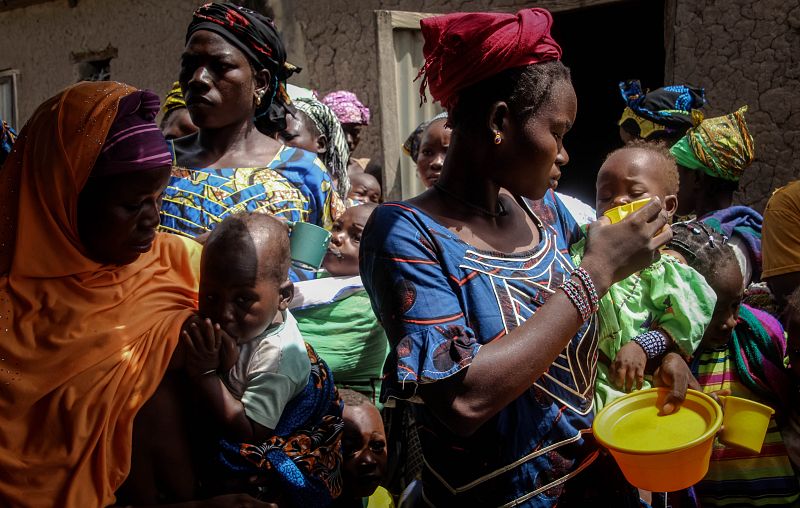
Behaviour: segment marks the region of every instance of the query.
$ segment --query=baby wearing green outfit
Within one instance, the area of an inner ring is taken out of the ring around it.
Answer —
[[[667,351],[676,350],[689,357],[699,344],[713,313],[716,301],[715,293],[700,274],[667,251],[663,251],[659,259],[647,268],[615,284],[600,301],[598,313],[600,326],[595,401],[597,411],[626,392],[651,387],[650,379],[644,373],[654,371]],[[596,206],[598,217],[611,208],[649,197],[659,197],[671,218],[677,208],[678,172],[674,160],[664,146],[635,141],[609,154],[598,173]],[[578,265],[584,253],[585,241],[581,240],[571,246],[570,253]]]

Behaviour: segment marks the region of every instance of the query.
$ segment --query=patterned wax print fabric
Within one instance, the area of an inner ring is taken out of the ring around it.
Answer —
[[[184,98],[180,82],[175,81],[164,99],[164,103],[162,106],[162,112],[164,117],[168,116],[173,111],[187,107]]]
[[[242,212],[259,212],[268,213],[293,221],[302,221],[312,223],[331,230],[333,220],[343,212],[344,206],[332,186],[331,178],[315,155],[309,152],[283,145],[273,160],[264,167],[252,168],[186,168],[178,166],[175,158],[172,176],[163,196],[161,215],[161,230],[194,238],[210,230],[229,215]],[[174,153],[174,146],[170,141],[170,146]]]
[[[342,417],[343,404],[328,366],[312,347],[306,344],[306,350],[311,366],[309,378],[304,390],[287,404],[273,435],[263,443],[238,443],[221,440],[222,450],[217,459],[225,469],[224,473],[250,478],[255,475],[263,477],[264,473],[275,473],[266,477],[274,482],[267,483],[266,490],[277,489],[282,493],[289,507],[319,507],[330,506],[333,500],[341,494],[342,436],[344,425]]]
[[[735,252],[744,276],[745,286],[749,285],[750,281],[760,281],[762,266],[762,249],[761,245],[763,217],[756,211],[746,206],[732,206],[727,208],[709,213],[701,218],[702,222],[728,238]]]
[[[424,497],[432,506],[496,506],[553,507],[557,502],[565,481],[584,469],[598,456],[597,448],[582,437],[592,424],[596,344],[596,318],[587,321],[545,373],[523,394],[468,438],[457,437],[440,423],[415,394],[418,384],[436,383],[468,367],[483,345],[509,333],[537,311],[574,268],[567,250],[569,244],[583,235],[562,203],[550,190],[542,200],[527,205],[542,235],[540,243],[529,251],[513,254],[479,250],[466,243],[422,211],[404,202],[381,205],[373,214],[362,236],[361,274],[376,313],[387,332],[391,346],[382,392],[383,401],[393,397],[413,400],[425,464],[422,475]]]
[[[773,328],[781,328],[773,318],[743,306],[742,315],[746,317],[735,327],[734,338],[727,346],[700,350],[692,366],[703,391],[708,393],[724,389],[731,390],[731,395],[756,401],[773,407],[777,412],[770,422],[761,452],[758,456],[742,452],[715,441],[707,476],[695,487],[702,506],[798,506],[800,502],[800,489],[779,427],[782,421],[781,405],[776,397],[767,396],[768,391],[760,390],[760,394],[753,390],[754,363],[742,363],[742,356],[737,350],[752,348],[756,341],[738,339],[751,337],[755,313],[762,319],[774,322]],[[762,363],[771,364],[778,359],[764,355],[760,358]],[[773,332],[768,335],[778,342],[782,339]],[[769,383],[764,383],[764,387],[776,388]],[[757,349],[763,349],[766,344],[759,344]]]
[[[619,127],[632,121],[638,126],[640,138],[646,139],[655,133],[663,132],[669,135],[675,135],[679,136],[688,129],[702,120],[702,115],[699,110],[705,105],[704,89],[687,85],[670,85],[651,91],[643,91],[639,80],[630,80],[619,83],[620,92],[626,106],[618,123]]]
[[[686,357],[690,357],[698,346],[713,314],[717,298],[715,292],[698,272],[669,255],[665,254],[649,267],[613,285],[601,299],[598,313],[599,321],[598,349],[602,352],[598,361],[595,389],[595,403],[598,411],[625,393],[615,388],[610,379],[610,361],[614,360],[620,349],[634,338],[654,329],[660,329],[668,334]],[[571,247],[574,261],[579,264],[584,254],[585,242],[580,241]],[[653,387],[650,376],[646,376],[642,389]]]
[[[713,177],[738,182],[744,171],[754,160],[754,143],[744,118],[748,107],[743,105],[739,110],[727,115],[703,120],[700,124],[688,131],[670,150],[678,164],[689,169],[700,170]]]
[[[775,191],[765,207],[763,226],[763,268],[762,279],[793,272],[800,271],[800,181],[795,181]]]
[[[330,93],[323,98],[321,102],[330,108],[342,124],[368,125],[370,121],[370,109],[364,106],[353,92],[343,90]]]
[[[338,191],[341,198],[345,199],[350,189],[349,177],[347,171],[347,165],[350,155],[345,134],[337,117],[326,105],[313,98],[300,98],[293,101],[295,108],[307,115],[314,125],[319,133],[325,136],[327,141],[326,151],[320,157],[327,169],[338,182]]]

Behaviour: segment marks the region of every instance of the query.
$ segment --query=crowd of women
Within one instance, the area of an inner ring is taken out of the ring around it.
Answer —
[[[445,109],[401,141],[427,191],[406,201],[383,203],[379,158],[355,158],[361,130],[370,124],[370,111],[348,90],[320,94],[286,84],[295,72],[272,19],[231,3],[210,3],[195,10],[189,22],[176,83],[161,103],[154,93],[116,82],[83,82],[68,87],[40,105],[18,134],[3,123],[0,180],[0,503],[4,506],[628,506],[800,506],[800,181],[776,190],[763,213],[734,204],[734,195],[757,150],[745,120],[746,105],[725,115],[705,118],[705,90],[680,84],[647,91],[638,81],[622,81],[619,132],[623,148],[612,147],[599,170],[594,208],[555,190],[570,158],[562,142],[576,120],[578,102],[546,9],[532,8],[513,13],[455,13],[423,19],[424,58],[420,85]],[[662,413],[678,411],[689,388],[757,400],[776,409],[760,454],[750,456],[716,442],[707,476],[694,487],[669,494],[633,488],[591,434],[595,412],[625,393],[652,385],[666,387]],[[330,246],[319,271],[290,266],[289,233],[301,221],[330,230]],[[650,202],[614,224],[603,213],[646,197]]]

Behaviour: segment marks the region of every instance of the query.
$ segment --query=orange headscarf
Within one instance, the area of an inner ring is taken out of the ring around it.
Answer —
[[[120,99],[136,90],[120,83],[100,82],[76,84],[41,105],[22,131],[14,150],[0,173],[0,499],[4,505],[91,507],[113,504],[115,491],[129,473],[133,419],[140,407],[153,394],[164,373],[177,342],[180,327],[195,306],[197,281],[192,273],[186,247],[178,238],[158,234],[151,250],[126,266],[101,265],[85,257],[76,226],[78,194],[85,184],[115,116]]]

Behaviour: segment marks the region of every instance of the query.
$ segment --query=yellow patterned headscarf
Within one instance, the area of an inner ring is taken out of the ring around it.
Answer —
[[[744,106],[735,112],[724,116],[707,119],[688,131],[686,135],[670,149],[678,164],[690,169],[702,170],[710,176],[731,181],[739,181],[744,171],[754,160],[754,144],[743,116],[749,107]]]
[[[162,111],[164,115],[166,115],[175,110],[187,107],[181,89],[180,83],[177,81],[173,83],[172,88],[167,95],[162,106]]]
[[[640,130],[640,137],[646,139],[655,132],[664,131],[668,128],[664,125],[661,125],[637,115],[630,107],[626,107],[623,112],[617,125],[621,126],[628,120],[632,120],[636,122]]]

